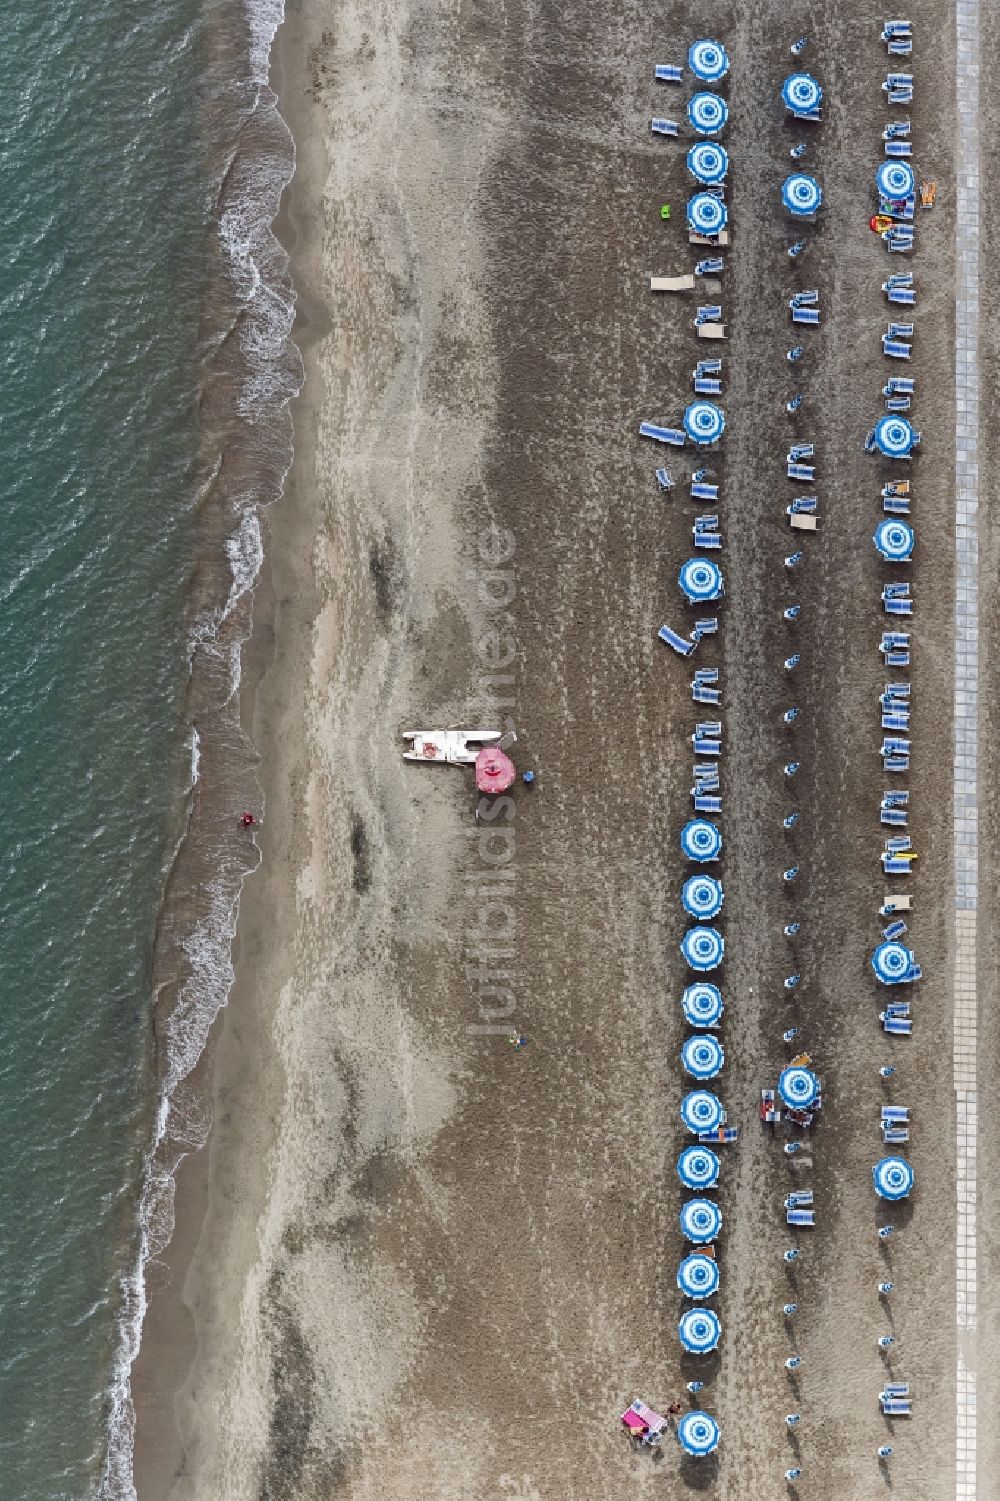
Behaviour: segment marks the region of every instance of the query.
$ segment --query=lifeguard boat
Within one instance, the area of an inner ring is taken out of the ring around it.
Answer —
[[[485,746],[494,745],[501,740],[503,731],[494,730],[428,729],[404,733],[402,738],[409,743],[409,748],[403,752],[403,758],[408,760],[457,765],[475,764]]]

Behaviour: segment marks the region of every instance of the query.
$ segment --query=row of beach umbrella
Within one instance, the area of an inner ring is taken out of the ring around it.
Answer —
[[[720,1208],[704,1195],[718,1186],[722,1161],[702,1139],[723,1126],[727,1115],[723,1103],[705,1084],[722,1073],[725,1062],[724,1046],[711,1029],[718,1027],[724,1008],[720,987],[701,977],[718,969],[725,960],[725,941],[715,922],[724,908],[725,894],[722,880],[702,869],[686,877],[681,888],[681,907],[691,923],[679,944],[686,965],[698,977],[684,989],[681,1002],[684,1019],[694,1029],[681,1047],[681,1068],[695,1085],[682,1098],[679,1111],[682,1127],[698,1140],[682,1149],[675,1165],[679,1181],[689,1196],[680,1209],[680,1232],[694,1248],[678,1265],[677,1290],[695,1305],[682,1313],[677,1327],[681,1348],[690,1355],[707,1355],[718,1347],[723,1329],[717,1313],[703,1304],[719,1290],[720,1270],[715,1257],[700,1249],[716,1242],[723,1222]],[[687,203],[686,222],[691,233],[714,240],[727,228],[729,217],[723,191],[731,163],[726,149],[715,139],[728,123],[729,107],[720,95],[706,89],[695,92],[688,105],[687,119],[699,139],[688,149],[687,168],[697,186]],[[696,605],[720,599],[724,593],[723,572],[717,563],[703,556],[688,559],[679,570],[678,584],[688,602]],[[703,817],[687,821],[680,833],[681,858],[695,866],[714,865],[722,856],[723,838],[719,825]],[[682,420],[686,439],[700,449],[718,445],[726,430],[725,414],[717,402],[701,399],[688,404]],[[708,1412],[694,1411],[677,1421],[677,1435],[682,1449],[695,1456],[711,1454],[719,1444],[719,1423]],[[699,82],[714,86],[728,73],[729,61],[723,45],[705,38],[690,47],[687,63]]]
[[[878,984],[889,987],[908,983],[920,974],[913,951],[899,939],[906,928],[899,922],[886,931],[871,957],[871,967]],[[895,217],[898,206],[911,219],[917,178],[909,161],[889,157],[876,167],[875,183],[880,213]],[[895,412],[888,412],[876,422],[865,447],[889,460],[908,460],[920,439],[909,420]],[[885,1155],[872,1166],[872,1184],[877,1197],[891,1204],[906,1199],[914,1189],[915,1177],[911,1164],[901,1155]],[[892,514],[879,521],[872,540],[880,557],[889,564],[907,564],[915,549],[915,531],[909,523]],[[879,1449],[880,1459],[892,1454],[890,1445]],[[891,1335],[878,1340],[881,1348],[891,1344]],[[879,1231],[880,1236],[890,1234],[891,1225]],[[907,684],[905,698],[910,697]]]

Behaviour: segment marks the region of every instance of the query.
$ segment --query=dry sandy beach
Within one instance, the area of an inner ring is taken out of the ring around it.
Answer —
[[[881,1035],[868,957],[878,938],[880,590],[887,577],[871,545],[883,468],[861,445],[882,404],[885,255],[867,227],[883,122],[881,16],[859,0],[812,10],[797,4],[630,6],[459,6],[294,0],[279,39],[277,86],[299,157],[280,232],[293,257],[308,382],[295,410],[296,458],[285,500],[272,512],[248,678],[266,796],[262,866],[243,896],[235,989],[204,1075],[216,1118],[208,1148],[181,1173],[176,1242],[151,1281],[151,1311],[136,1376],[139,1501],[615,1501],[624,1496],[774,1497],[798,1454],[811,1501],[952,1494],[955,1451],[954,1100],[951,1070],[955,62],[951,6],[916,0],[913,127],[921,174],[939,180],[937,208],[920,225],[916,596],[914,814],[913,942],[924,971],[915,1036],[902,1054]],[[687,269],[684,150],[650,136],[649,117],[684,107],[652,86],[653,68],[708,32],[729,46],[733,236],[725,277],[728,436],[721,461],[725,634],[697,660],[722,666],[725,702],[726,1068],[720,1091],[744,1139],[724,1160],[720,1352],[683,1359],[676,1337],[682,1020],[678,832],[690,805],[690,668],[654,639],[661,622],[686,620],[675,577],[690,548],[691,506],[658,494],[638,421],[679,418],[697,357],[692,304],[650,297],[647,275]],[[509,713],[539,785],[484,824],[465,773],[402,765],[399,731],[419,725],[502,720]],[[793,140],[777,99],[791,41],[804,31],[828,102],[807,163],[824,182],[827,208],[802,266],[791,266],[778,190]],[[724,1437],[711,1462],[634,1454],[618,1432],[617,1415],[635,1395],[665,1407],[697,1375]],[[879,1064],[893,1058],[911,1112],[918,1193],[883,1252],[869,1170],[878,1153]],[[823,1122],[795,1160],[758,1131],[756,1103],[787,1057],[780,1034],[795,1021],[825,1083]],[[823,523],[794,582],[784,571],[784,455],[791,432],[818,445]],[[790,423],[787,296],[799,286],[819,287],[824,317],[806,356],[810,414]],[[819,1223],[790,1279],[781,1198],[800,1183],[815,1189]],[[875,1341],[892,1326],[892,1373],[913,1387],[916,1417],[891,1435],[875,1399],[889,1368]],[[982,1202],[981,1319],[992,1333],[996,1213]],[[984,622],[993,607],[997,540],[988,513],[981,522]],[[796,835],[782,832],[790,745],[801,760]],[[996,983],[992,907],[980,914],[981,990]],[[996,1436],[981,1421],[980,1493],[996,1495]],[[996,1024],[983,1013],[981,1069],[996,1060]],[[797,592],[808,602],[794,639],[780,616]],[[803,653],[793,695],[779,665],[790,649]],[[779,722],[790,700],[804,709],[794,743]],[[888,1274],[899,1287],[888,1319],[875,1287]],[[793,907],[804,925],[794,953],[781,934]],[[793,859],[802,868],[792,903],[779,874]],[[982,890],[992,892],[992,841],[983,838]],[[998,1395],[982,1359],[980,1414]],[[994,438],[980,456],[984,498],[994,466]],[[989,333],[982,413],[998,354]],[[794,968],[805,978],[791,1003],[780,982]],[[874,1455],[892,1442],[891,1487]],[[794,1347],[805,1359],[794,1381],[782,1364]],[[987,201],[992,114],[982,147]],[[782,1419],[804,1413],[794,1444]]]

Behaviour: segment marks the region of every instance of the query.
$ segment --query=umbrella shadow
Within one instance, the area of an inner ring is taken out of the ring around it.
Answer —
[[[719,1476],[718,1455],[712,1455],[701,1457],[685,1455],[679,1467],[680,1477],[685,1487],[693,1491],[708,1492],[715,1490]]]

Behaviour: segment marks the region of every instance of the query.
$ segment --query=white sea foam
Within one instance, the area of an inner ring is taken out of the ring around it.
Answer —
[[[183,1086],[204,1050],[212,1025],[228,999],[233,980],[232,947],[242,886],[254,865],[222,844],[217,878],[199,888],[207,903],[181,945],[189,970],[161,1031],[164,1061],[153,1139],[147,1155],[138,1215],[138,1239],[132,1268],[121,1277],[119,1337],[109,1389],[109,1436],[104,1471],[92,1501],[137,1501],[133,1475],[135,1416],[129,1376],[139,1350],[146,1307],[145,1264],[168,1244],[174,1228],[174,1178],[162,1165],[165,1143],[171,1162],[203,1145],[210,1121]],[[290,137],[284,155],[267,153],[240,175],[242,194],[221,213],[217,231],[242,308],[240,345],[247,369],[237,403],[239,417],[266,433],[301,386],[302,362],[290,340],[295,300],[287,284],[287,259],[270,226],[295,163]],[[247,495],[235,508],[236,526],[225,546],[231,577],[226,603],[203,611],[192,627],[189,654],[193,672],[203,659],[223,670],[222,708],[231,705],[233,743],[239,744],[238,704],[242,641],[225,632],[235,607],[256,585],[264,558],[259,505],[278,497],[292,457],[269,451],[267,466],[274,495]],[[267,87],[272,41],[285,13],[282,0],[255,0],[249,8],[250,76],[257,89],[257,107],[276,112],[276,99]],[[197,787],[202,757],[202,738],[191,726],[191,790]]]

